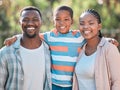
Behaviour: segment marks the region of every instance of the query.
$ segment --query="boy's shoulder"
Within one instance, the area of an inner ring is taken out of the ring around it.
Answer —
[[[51,29],[50,31],[44,33],[43,35],[58,35],[58,33],[57,29],[53,28],[55,29]]]
[[[58,32],[56,28],[52,29],[50,31],[43,33],[39,34],[42,35],[58,35],[59,32]],[[73,36],[76,35],[80,34],[80,31],[76,29],[74,30],[70,30],[69,33],[72,33]]]
[[[42,33],[39,34],[42,35],[43,35],[51,33],[58,33],[56,29],[50,29],[52,30]]]
[[[73,35],[80,34],[80,31],[75,29],[73,30],[71,30],[71,31]]]
[[[58,32],[56,28],[52,29],[51,30],[49,33],[59,34],[58,33]],[[80,33],[80,31],[76,29],[74,30],[68,30],[73,33],[71,34],[75,34],[74,35],[78,33]]]
[[[58,32],[56,28],[54,28],[50,30],[50,33],[58,34]]]

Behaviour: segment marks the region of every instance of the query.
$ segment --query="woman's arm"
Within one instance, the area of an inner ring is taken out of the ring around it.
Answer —
[[[110,90],[120,90],[120,54],[118,48],[115,46],[110,44],[107,50],[108,50],[106,54],[107,54],[107,58],[106,56],[108,63],[110,72],[111,82],[111,87],[112,89]]]
[[[75,73],[73,76],[73,81],[72,90],[79,90],[77,77]]]

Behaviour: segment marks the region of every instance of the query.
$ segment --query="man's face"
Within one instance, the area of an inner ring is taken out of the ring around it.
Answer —
[[[34,10],[25,10],[27,11],[23,11],[21,14],[20,20],[20,24],[22,28],[23,32],[23,36],[24,35],[30,38],[34,38],[37,34],[38,35],[41,24],[41,18],[38,12]]]

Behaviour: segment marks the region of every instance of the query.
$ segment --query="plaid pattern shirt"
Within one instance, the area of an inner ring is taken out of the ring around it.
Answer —
[[[8,47],[6,47],[6,46],[1,49],[0,50],[0,90],[23,90],[24,78],[24,74],[22,66],[22,62],[21,62],[22,60],[20,54],[19,47],[20,49],[20,39],[18,40],[12,45]],[[46,77],[44,85],[44,89],[42,90],[52,90],[51,87],[52,87],[51,82],[51,77],[50,66],[51,68],[50,63],[51,65],[50,59],[50,55],[48,46],[43,42],[44,46],[45,57],[46,61],[45,59],[46,67]]]

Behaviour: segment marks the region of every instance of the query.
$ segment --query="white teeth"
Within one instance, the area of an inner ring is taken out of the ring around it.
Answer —
[[[64,27],[66,26],[63,26],[59,28],[63,29],[66,28]]]
[[[36,29],[34,27],[30,27],[26,29],[29,29],[27,30]]]
[[[85,34],[88,34],[92,31],[84,31]]]

